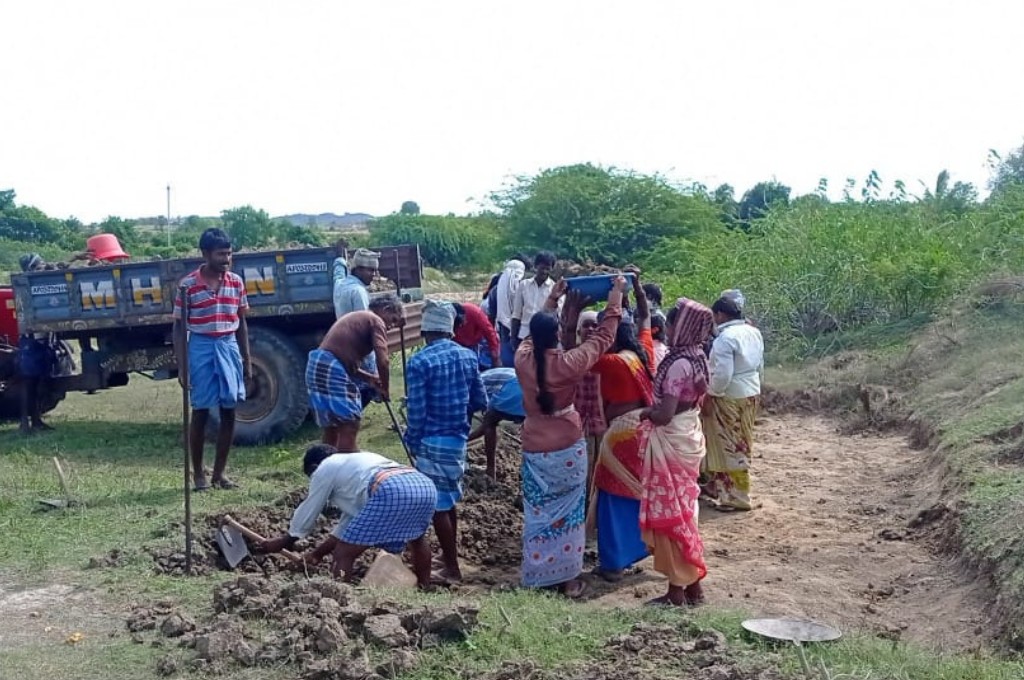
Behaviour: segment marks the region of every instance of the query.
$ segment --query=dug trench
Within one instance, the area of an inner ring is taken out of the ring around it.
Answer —
[[[756,509],[748,513],[724,513],[704,507],[699,518],[709,572],[704,587],[709,606],[761,616],[796,616],[891,639],[912,641],[931,649],[966,651],[989,646],[998,639],[1002,626],[989,615],[993,595],[984,579],[974,579],[946,547],[956,512],[941,499],[941,477],[927,451],[911,446],[905,434],[891,429],[853,433],[825,416],[774,412],[758,420],[752,478]],[[518,585],[523,505],[519,489],[519,450],[514,436],[508,433],[499,440],[499,481],[493,482],[483,472],[482,450],[472,446],[460,514],[459,539],[465,579],[448,587],[458,599]],[[664,582],[648,559],[616,584],[586,573],[587,599],[598,607],[636,607],[663,592]],[[303,492],[295,491],[273,506],[228,512],[258,533],[271,536],[283,531]],[[256,575],[305,578],[288,569],[280,556],[255,556],[236,569]],[[220,514],[205,519],[207,533],[195,557],[200,571],[222,568],[211,535]],[[179,572],[184,555],[153,551],[157,571]],[[313,541],[326,536],[334,520],[321,516]],[[357,567],[357,577],[369,566],[369,555]],[[587,552],[588,573],[597,557],[592,550]]]

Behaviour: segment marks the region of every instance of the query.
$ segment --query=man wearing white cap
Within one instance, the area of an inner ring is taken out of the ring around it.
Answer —
[[[349,269],[348,275],[334,286],[334,303],[337,320],[352,312],[370,310],[370,301],[368,287],[376,275],[379,262],[379,253],[360,247],[346,264]],[[376,397],[376,391],[365,382],[359,381],[359,388],[363,409]],[[373,375],[379,373],[375,355],[371,354],[361,363],[361,368],[367,373]]]
[[[738,289],[725,290],[712,307],[718,331],[709,356],[710,377],[702,412],[702,419],[707,451],[705,466],[710,480],[702,486],[702,491],[720,510],[751,510],[753,506],[750,497],[750,470],[754,440],[753,433],[764,370],[764,342],[761,333],[744,318],[745,297]]]
[[[408,427],[406,441],[415,458],[416,468],[434,482],[438,493],[433,523],[442,551],[444,566],[441,576],[447,580],[460,580],[461,573],[457,557],[457,520],[455,506],[462,496],[462,480],[466,465],[466,450],[471,414],[485,410],[488,404],[485,389],[479,372],[476,354],[453,341],[455,314],[452,304],[427,301],[423,309],[421,331],[426,345],[409,360],[407,370]]]
[[[349,273],[335,289],[334,296],[335,313],[337,318],[354,311],[364,311],[369,309],[369,296],[368,287],[377,273],[379,261],[379,253],[363,248],[359,248],[348,263],[350,269]]]

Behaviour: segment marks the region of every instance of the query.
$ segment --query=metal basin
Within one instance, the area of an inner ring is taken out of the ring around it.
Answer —
[[[800,643],[833,641],[839,639],[842,634],[839,630],[827,625],[805,620],[765,618],[767,619],[752,619],[741,622],[742,627],[748,631],[761,636],[773,639]]]

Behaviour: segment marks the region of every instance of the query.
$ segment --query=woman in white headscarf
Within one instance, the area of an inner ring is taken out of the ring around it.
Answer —
[[[495,287],[497,300],[496,309],[496,322],[501,345],[501,361],[503,366],[513,366],[515,352],[511,330],[512,323],[513,303],[517,289],[526,272],[526,264],[518,259],[512,259],[506,262],[504,269]]]

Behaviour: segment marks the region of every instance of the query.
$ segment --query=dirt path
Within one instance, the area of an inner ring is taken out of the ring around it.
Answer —
[[[758,509],[750,513],[724,513],[702,508],[701,523],[709,571],[705,586],[709,606],[738,610],[752,615],[808,617],[844,628],[911,640],[939,650],[968,650],[984,646],[996,629],[985,613],[992,594],[963,575],[953,560],[932,550],[936,525],[913,526],[920,512],[936,504],[937,485],[927,467],[928,453],[910,449],[901,436],[841,435],[830,420],[815,417],[773,416],[758,424],[753,485]],[[500,456],[504,482],[496,485],[483,476],[478,451],[471,450],[474,469],[467,478],[467,495],[460,509],[460,545],[467,582],[454,589],[469,594],[518,585],[522,508],[518,496],[518,446],[508,441]],[[5,581],[0,573],[0,620],[14,623],[0,634],[0,650],[50,636],[59,641],[75,629],[94,634],[114,628],[112,617],[102,615],[88,592],[52,583],[48,588],[26,589]],[[602,606],[635,607],[664,591],[664,580],[646,560],[640,571],[613,585],[591,576],[592,602]],[[289,506],[276,505],[245,516],[245,521],[269,533],[288,525]]]
[[[123,627],[122,621],[106,610],[91,590],[60,583],[31,587],[19,585],[0,575],[0,656],[4,650],[33,645],[62,644],[72,635],[76,633],[93,638],[102,638]]]
[[[925,528],[914,532],[907,525],[935,502],[935,486],[921,467],[928,453],[910,449],[902,437],[869,435],[853,437],[839,434],[831,421],[815,417],[772,416],[758,425],[753,487],[760,508],[750,513],[724,513],[702,509],[701,524],[709,571],[704,590],[711,606],[738,609],[756,615],[809,617],[842,626],[910,639],[935,648],[960,650],[977,647],[989,637],[985,587],[961,581],[962,575],[951,559],[935,554]],[[659,575],[651,571],[648,560],[645,570],[611,589],[601,584],[598,602],[619,605],[640,602],[661,592],[664,586]]]

